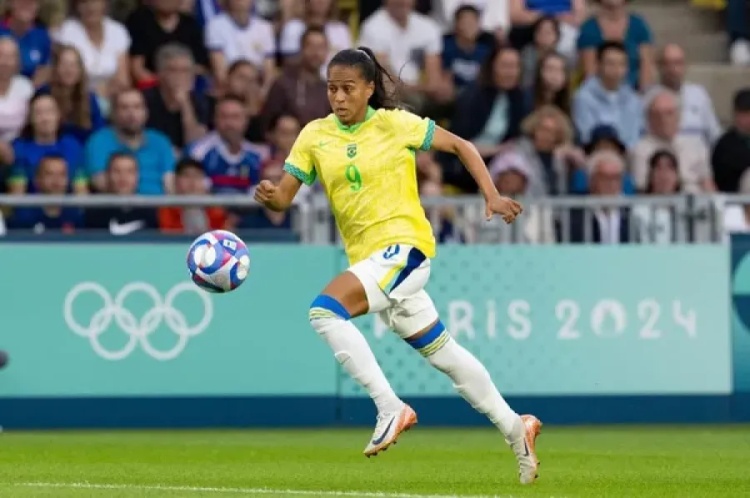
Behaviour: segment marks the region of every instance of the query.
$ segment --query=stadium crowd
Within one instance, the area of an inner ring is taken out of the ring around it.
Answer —
[[[734,121],[722,128],[706,88],[686,80],[687,54],[679,45],[654,39],[647,19],[631,12],[628,0],[362,0],[358,36],[338,18],[336,0],[4,0],[0,34],[0,177],[6,193],[17,195],[246,194],[263,178],[278,179],[289,150],[302,126],[329,113],[325,75],[327,61],[339,50],[366,44],[400,81],[399,90],[404,102],[418,114],[426,115],[477,145],[501,193],[514,196],[656,194],[750,191],[750,88],[734,95]],[[84,210],[69,208],[17,208],[6,212],[0,230],[64,231],[93,228],[121,236],[143,229],[192,234],[215,228],[291,229],[289,215],[267,211],[223,209],[219,199],[215,208],[115,208]],[[475,184],[455,158],[420,152],[416,161],[423,196],[475,193]],[[746,16],[739,15],[728,24],[730,61],[750,66],[750,38]],[[620,223],[621,210],[595,214],[595,242],[618,242],[628,238]],[[445,214],[440,240],[461,240]],[[552,230],[538,230],[543,238],[555,239]]]

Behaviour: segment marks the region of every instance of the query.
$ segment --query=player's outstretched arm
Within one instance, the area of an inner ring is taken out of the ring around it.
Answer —
[[[285,172],[282,177],[278,185],[274,185],[271,181],[265,180],[261,181],[255,191],[254,197],[257,202],[274,211],[285,211],[290,207],[294,199],[302,184],[300,180],[293,176]]]
[[[512,222],[522,211],[520,203],[499,194],[494,184],[484,161],[475,146],[470,142],[436,125],[431,148],[456,155],[464,165],[477,183],[486,203],[486,213],[488,220],[494,214],[498,214],[508,223]]]

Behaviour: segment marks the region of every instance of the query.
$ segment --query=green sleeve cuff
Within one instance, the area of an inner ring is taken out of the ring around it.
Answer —
[[[422,144],[419,149],[423,151],[428,151],[431,149],[435,131],[435,126],[436,126],[434,121],[430,119],[428,122],[427,130]]]
[[[289,163],[284,163],[284,170],[288,173],[293,176],[306,185],[312,185],[315,181],[317,175],[315,169],[312,169],[310,173],[306,173],[297,167]]]

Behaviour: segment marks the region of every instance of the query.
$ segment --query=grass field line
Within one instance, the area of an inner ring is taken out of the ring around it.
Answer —
[[[254,488],[186,486],[168,485],[111,484],[80,482],[24,482],[22,483],[12,483],[11,486],[33,488],[47,488],[92,490],[133,491],[145,492],[150,491],[158,491],[215,494],[254,495],[320,496],[325,497],[382,498],[513,498],[513,495],[452,495],[418,494],[386,492],[345,491],[327,490],[323,491],[290,489]]]

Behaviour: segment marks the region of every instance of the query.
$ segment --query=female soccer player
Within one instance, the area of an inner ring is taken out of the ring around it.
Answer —
[[[363,335],[350,320],[366,313],[377,313],[404,340],[423,355],[431,365],[450,376],[458,392],[477,410],[485,415],[500,429],[519,461],[521,483],[528,484],[536,480],[538,463],[535,453],[535,442],[542,424],[534,415],[520,416],[511,409],[495,387],[487,370],[475,357],[454,340],[439,319],[436,308],[424,288],[430,273],[430,258],[435,257],[436,245],[433,233],[420,202],[416,177],[415,151],[433,149],[456,154],[476,180],[485,199],[487,219],[498,213],[508,224],[523,210],[516,201],[500,196],[479,153],[472,144],[439,127],[432,121],[402,110],[386,88],[386,81],[394,82],[367,47],[339,51],[328,67],[328,97],[333,114],[305,125],[285,162],[285,173],[278,185],[264,180],[256,188],[255,199],[272,210],[288,210],[302,183],[309,185],[319,178],[329,199],[351,266],[332,280],[312,303],[308,315],[312,326],[329,345],[345,370],[369,393],[378,410],[376,428],[363,453],[370,457],[394,444],[401,433],[417,423],[416,413],[395,394]]]

